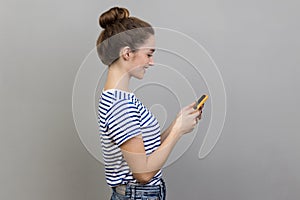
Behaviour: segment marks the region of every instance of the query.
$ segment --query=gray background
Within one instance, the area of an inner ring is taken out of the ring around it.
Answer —
[[[47,200],[91,200],[108,199],[110,191],[105,181],[103,166],[89,154],[80,141],[72,117],[72,89],[76,73],[81,63],[89,51],[93,49],[100,30],[97,22],[99,14],[115,5],[127,6],[132,15],[148,20],[154,26],[170,28],[183,32],[195,39],[205,47],[218,65],[225,84],[227,96],[227,115],[222,135],[217,145],[211,154],[203,160],[196,160],[200,142],[198,137],[186,153],[175,163],[166,169],[164,175],[167,182],[169,200],[193,199],[216,200],[256,200],[260,199],[267,200],[300,199],[300,170],[299,101],[299,55],[300,46],[299,11],[300,5],[299,1],[273,1],[269,0],[237,1],[182,1],[176,2],[169,0],[133,1],[85,1],[81,0],[23,1],[1,1],[0,12],[0,67],[0,109],[1,147],[0,199],[18,200],[40,199]]]

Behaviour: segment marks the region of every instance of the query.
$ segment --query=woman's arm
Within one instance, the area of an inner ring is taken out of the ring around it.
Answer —
[[[124,157],[130,168],[132,172],[134,177],[141,183],[146,183],[151,180],[156,173],[160,170],[166,161],[170,153],[181,136],[193,130],[196,124],[196,117],[199,116],[200,112],[199,110],[194,110],[191,105],[185,107],[181,111],[177,116],[176,120],[172,124],[164,133],[164,139],[160,146],[150,155],[146,155],[143,140],[141,135],[131,138],[121,145],[121,149]]]
[[[131,170],[135,179],[142,184],[145,184],[151,180],[155,175],[162,167],[172,149],[176,143],[179,139],[179,137],[173,137],[171,133],[168,136],[158,149],[148,156],[146,154],[142,137],[138,136],[130,139],[121,145],[121,148],[123,155]]]
[[[163,142],[169,134],[170,133],[173,126],[174,126],[175,120],[170,124],[170,125],[161,135],[161,142]]]

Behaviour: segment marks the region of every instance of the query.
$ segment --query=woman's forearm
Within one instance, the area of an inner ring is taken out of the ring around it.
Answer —
[[[174,120],[170,125],[161,135],[161,142],[165,142],[164,141],[169,134],[175,122]]]

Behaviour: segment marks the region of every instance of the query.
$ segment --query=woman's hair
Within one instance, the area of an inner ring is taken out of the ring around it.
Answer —
[[[106,65],[110,65],[119,58],[120,49],[126,46],[130,47],[133,51],[137,49],[140,45],[144,44],[147,39],[152,35],[154,35],[154,30],[150,24],[138,18],[129,16],[129,12],[126,8],[114,7],[100,15],[99,20],[99,24],[103,29],[98,38],[96,43],[98,55],[102,62]]]

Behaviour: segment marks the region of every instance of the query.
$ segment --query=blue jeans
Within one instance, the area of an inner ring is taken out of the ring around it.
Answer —
[[[126,189],[125,194],[126,195],[118,193],[115,188],[112,188],[113,192],[111,198],[111,200],[165,200],[166,198],[166,188],[165,184],[163,180],[161,180],[162,184],[160,185],[154,186],[156,185],[150,186],[146,185],[134,184],[130,183],[126,185]]]

